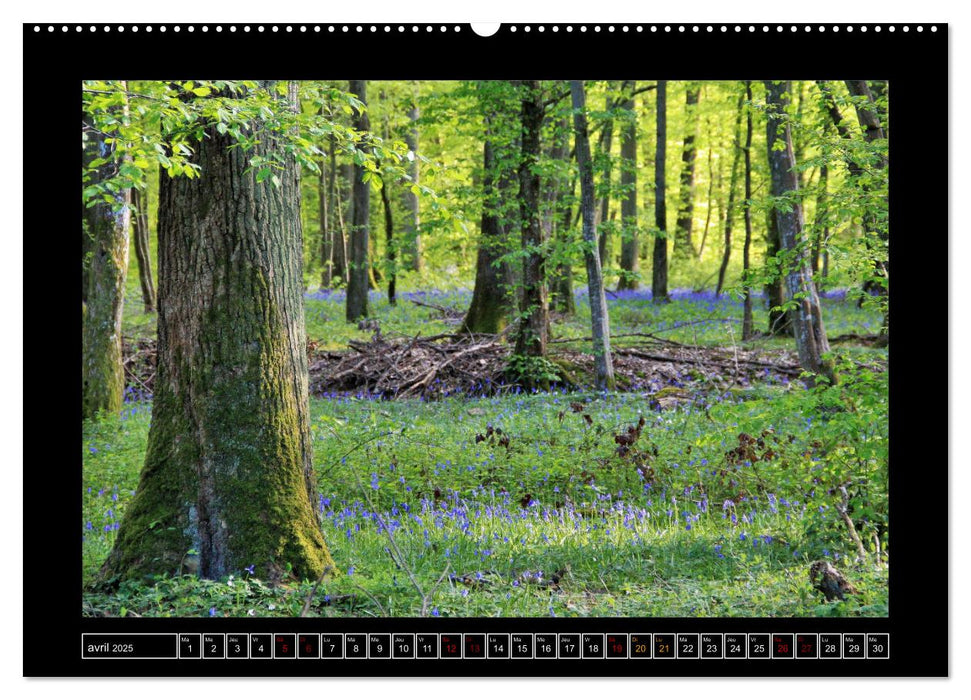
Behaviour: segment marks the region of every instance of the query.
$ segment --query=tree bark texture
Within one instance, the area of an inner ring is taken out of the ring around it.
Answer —
[[[131,214],[130,189],[115,193],[112,203],[101,201],[85,210],[83,223],[90,253],[87,272],[87,286],[83,308],[82,345],[82,416],[87,419],[95,418],[99,412],[115,413],[121,410],[124,394],[124,374],[122,358],[122,317],[129,256],[129,230]],[[88,162],[96,158],[110,158],[114,147],[93,129],[85,146],[84,156]],[[113,165],[109,162],[102,166],[97,177],[107,179]]]
[[[522,82],[522,139],[519,169],[521,233],[521,244],[523,252],[523,273],[520,309],[521,315],[514,354],[545,357],[548,332],[548,305],[546,285],[544,241],[540,218],[540,177],[537,167],[540,151],[540,134],[545,113],[539,80]]]
[[[798,179],[790,129],[785,113],[791,87],[789,81],[766,81],[768,115],[767,124],[767,138],[772,194],[776,201],[774,212],[781,247],[788,253],[785,275],[789,301],[796,304],[792,322],[801,366],[807,371],[824,376],[835,382],[835,372],[823,356],[830,351],[823,323],[819,302],[808,261],[801,203],[798,198]],[[778,203],[780,199],[786,200],[783,206]],[[777,142],[781,143],[781,148],[776,147]]]
[[[746,341],[754,337],[754,328],[751,289],[748,280],[748,275],[751,265],[750,255],[752,238],[752,169],[751,154],[753,131],[752,96],[751,81],[745,81],[746,117],[746,139],[744,149],[744,190],[745,201],[744,208],[745,238],[743,248],[743,277],[744,281],[742,340]]]
[[[543,182],[544,203],[543,217],[544,239],[555,240],[559,248],[555,270],[552,275],[550,294],[551,298],[550,303],[557,311],[569,315],[575,314],[575,302],[572,283],[573,271],[573,262],[568,253],[571,243],[571,200],[576,183],[571,183],[568,176],[569,165],[569,136],[572,130],[567,117],[563,116],[557,120],[552,145],[549,150],[549,158],[555,172]]]
[[[612,170],[612,140],[614,124],[612,112],[615,106],[612,98],[607,95],[605,109],[607,114],[598,145],[597,162],[603,161],[603,169],[601,185],[601,199],[596,222],[598,233],[598,240],[599,256],[602,266],[606,266],[609,245],[610,197]]]
[[[320,172],[318,180],[318,216],[320,232],[320,243],[319,247],[321,271],[321,279],[320,283],[321,289],[329,289],[332,283],[333,275],[333,236],[330,221],[330,182],[332,171],[322,158],[320,165]]]
[[[156,291],[153,278],[150,245],[150,236],[148,210],[148,191],[133,189],[131,193],[134,215],[132,221],[133,234],[144,308],[146,313],[154,313],[156,309]]]
[[[639,285],[640,246],[638,226],[637,203],[637,122],[634,99],[630,98],[620,105],[627,113],[621,136],[621,172],[620,176],[623,195],[621,202],[621,229],[622,233],[621,256],[621,274],[617,289],[637,289]],[[626,87],[633,91],[636,86],[633,80]]]
[[[492,143],[487,134],[483,149],[484,167],[483,184],[483,202],[475,280],[472,300],[461,327],[464,332],[498,334],[506,327],[511,312],[506,283],[499,260],[506,252],[506,240],[500,225],[496,208],[498,196],[495,183],[496,160]]]
[[[317,495],[309,431],[308,374],[303,302],[299,171],[292,159],[279,174],[279,187],[268,180],[257,184],[248,159],[278,147],[273,136],[265,136],[252,152],[233,147],[233,138],[209,127],[192,157],[202,170],[196,179],[160,177],[158,368],[148,448],[137,491],[124,517],[115,545],[102,570],[102,582],[187,571],[190,551],[198,554],[198,574],[213,580],[255,566],[255,576],[272,581],[291,576],[314,579],[333,565],[316,516]]]
[[[665,177],[666,140],[666,92],[667,80],[659,80],[657,90],[657,124],[655,166],[655,235],[653,251],[652,286],[652,295],[654,303],[665,303],[670,301],[668,291],[668,264],[666,224]]]
[[[686,91],[686,130],[682,152],[682,166],[680,178],[679,203],[675,237],[675,252],[693,252],[692,232],[694,205],[694,190],[695,168],[696,163],[697,111],[700,95],[700,87],[689,85]]]
[[[353,208],[352,190],[353,186],[353,165],[348,163],[336,164],[336,141],[331,144],[335,154],[332,158],[333,172],[333,182],[329,184],[333,191],[332,204],[333,228],[333,259],[334,263],[333,276],[339,277],[346,288],[348,281],[348,263],[347,230],[350,225]]]
[[[388,194],[389,180],[385,179],[381,191],[381,196],[385,217],[386,256],[388,268],[388,298],[390,306],[395,306],[397,301],[396,294],[396,275],[397,255],[396,244],[394,240],[394,232],[393,217],[390,199]]]
[[[574,111],[575,149],[580,175],[582,226],[585,262],[587,271],[589,300],[590,304],[596,384],[601,389],[609,389],[614,387],[614,376],[610,346],[609,317],[606,302],[595,224],[595,208],[593,170],[590,153],[586,112],[585,93],[582,81],[571,81],[572,106]]]
[[[353,168],[352,191],[352,217],[351,221],[348,280],[346,303],[346,321],[353,322],[370,315],[368,293],[370,285],[369,240],[370,186],[368,182],[364,182],[363,177],[366,172],[364,166],[355,164]],[[351,80],[349,86],[349,92],[353,94],[366,105],[366,80]],[[369,117],[365,110],[355,113],[353,128],[361,133],[370,131]]]

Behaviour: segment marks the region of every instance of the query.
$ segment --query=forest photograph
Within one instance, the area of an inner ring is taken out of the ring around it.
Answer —
[[[884,80],[87,80],[82,82],[81,275],[81,614],[86,617],[535,618],[565,617],[887,617],[889,613],[889,131],[891,82]]]

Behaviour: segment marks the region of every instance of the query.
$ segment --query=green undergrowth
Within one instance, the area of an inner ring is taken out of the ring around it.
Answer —
[[[670,341],[688,344],[729,346],[741,344],[742,302],[727,293],[715,298],[711,292],[695,293],[676,291],[670,304],[654,304],[646,292],[625,292],[607,297],[613,346],[622,347],[644,342],[645,332]],[[372,318],[377,321],[385,337],[420,335],[424,337],[455,331],[471,300],[471,292],[459,289],[445,292],[403,292],[393,307],[382,293],[371,292]],[[373,336],[373,328],[362,329],[346,322],[343,292],[329,293],[316,291],[305,296],[306,334],[323,350],[344,350],[350,340],[367,341]],[[827,331],[831,338],[847,333],[876,334],[879,330],[882,316],[873,305],[859,307],[853,299],[837,297],[821,299]],[[552,337],[563,343],[555,347],[589,349],[589,342],[570,343],[565,341],[590,337],[590,308],[584,295],[577,300],[576,315],[567,316],[553,312]],[[152,338],[155,331],[155,315],[144,313],[137,290],[129,290],[124,311],[124,336],[132,338]],[[759,337],[746,345],[752,347],[793,348],[792,338]],[[761,299],[755,299],[753,314],[754,328],[761,330],[767,327],[767,311]],[[430,304],[448,311],[416,304],[412,301]]]
[[[341,573],[322,582],[310,600],[310,616],[454,616],[878,616],[888,614],[887,571],[887,376],[845,367],[841,386],[810,391],[798,386],[762,385],[718,395],[694,393],[675,409],[660,411],[651,396],[638,394],[554,393],[437,401],[372,401],[349,397],[311,400],[314,459],[321,494],[317,506],[326,540]],[[294,616],[302,610],[314,582],[270,587],[258,567],[217,583],[184,576],[124,585],[117,593],[84,594],[85,614],[160,616]],[[82,514],[84,578],[90,582],[113,543],[120,518],[135,489],[147,442],[150,404],[127,404],[122,415],[84,424]],[[809,585],[809,563],[829,559],[849,577],[859,594],[829,604]],[[844,486],[850,513],[867,551],[867,562],[855,563],[856,550],[837,511]]]

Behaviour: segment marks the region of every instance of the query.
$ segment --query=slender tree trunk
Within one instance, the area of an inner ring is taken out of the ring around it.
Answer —
[[[621,256],[621,274],[617,289],[637,289],[639,285],[639,270],[640,252],[637,211],[637,117],[634,100],[631,98],[624,101],[621,107],[628,113],[623,127],[621,141],[621,184],[623,191],[623,198],[621,204],[621,227],[622,233]],[[637,85],[631,80],[624,88],[633,91]]]
[[[121,410],[125,386],[122,356],[122,317],[129,256],[129,231],[131,211],[131,195],[128,189],[114,193],[113,202],[99,202],[85,211],[84,224],[91,252],[87,276],[88,285],[83,309],[82,362],[82,416],[87,419],[95,418],[99,412],[115,413]],[[88,162],[96,158],[110,158],[115,146],[107,142],[98,132],[92,131],[86,145],[84,155]],[[109,162],[99,168],[98,178],[106,180],[112,167]],[[127,119],[127,106],[122,111],[121,118]]]
[[[322,159],[320,165],[320,172],[318,180],[318,212],[320,231],[320,239],[321,289],[329,289],[332,283],[333,269],[333,238],[330,225],[328,186],[330,178],[330,169],[326,167],[326,162]]]
[[[735,195],[741,151],[740,143],[741,139],[741,122],[744,106],[745,97],[743,93],[740,97],[738,104],[733,145],[733,160],[729,184],[728,202],[725,213],[724,242],[724,249],[722,261],[719,270],[715,297],[719,297],[723,288],[725,277],[730,260],[732,244],[732,231]]]
[[[560,312],[572,316],[576,312],[573,290],[573,260],[562,251],[568,251],[571,243],[571,231],[570,222],[572,218],[571,202],[575,189],[575,182],[570,182],[567,173],[569,169],[569,137],[571,130],[568,118],[564,116],[557,122],[554,144],[549,153],[551,162],[556,165],[557,170],[546,184],[546,210],[544,214],[545,235],[548,239],[557,241],[560,248],[558,255],[559,260],[551,284],[551,305]]]
[[[829,349],[818,300],[806,254],[802,207],[798,197],[798,178],[789,125],[784,115],[791,87],[789,81],[766,81],[768,115],[767,126],[767,144],[773,197],[788,199],[784,206],[774,205],[774,213],[781,245],[790,257],[785,274],[789,301],[796,303],[793,322],[796,344],[801,366],[807,371],[824,376],[831,382],[837,381],[831,364],[823,358]],[[775,147],[778,142],[782,148]]]
[[[576,313],[576,302],[574,294],[574,283],[573,260],[570,258],[558,264],[555,289],[557,310],[564,314],[572,316]],[[575,238],[571,225],[573,218],[572,207],[566,197],[560,197],[557,206],[558,207],[555,234],[564,246],[570,246]],[[576,197],[576,180],[570,183],[568,192],[571,199]]]
[[[707,207],[705,224],[702,238],[698,248],[697,256],[699,261],[703,259],[705,248],[710,226],[714,204],[713,196],[715,181],[713,162],[714,145],[711,130],[711,119],[707,120],[708,147],[707,166],[708,178]]]
[[[331,259],[333,263],[333,271],[331,275],[331,283],[338,276],[346,287],[347,285],[347,238],[345,234],[343,188],[340,183],[344,182],[343,178],[338,176],[337,155],[337,140],[331,135],[330,142],[330,168],[328,172],[327,197],[331,204],[330,209],[330,221]]]
[[[517,336],[515,354],[527,356],[545,356],[548,330],[548,305],[545,281],[545,256],[543,250],[543,236],[539,218],[540,190],[540,174],[535,171],[540,152],[540,135],[544,114],[540,81],[522,81],[522,140],[519,170],[522,247],[524,254],[521,305],[521,320]]]
[[[576,156],[580,172],[582,227],[584,243],[584,252],[588,281],[588,292],[591,310],[593,349],[597,388],[610,390],[614,385],[614,376],[610,346],[609,319],[602,276],[595,225],[595,210],[593,172],[590,154],[584,89],[582,81],[571,81],[572,104],[574,113],[575,145]]]
[[[390,306],[395,306],[397,301],[396,296],[396,247],[394,239],[394,234],[393,217],[390,199],[387,191],[389,186],[389,179],[386,178],[381,189],[381,197],[383,205],[385,217],[386,257],[388,268],[388,298]]]
[[[370,265],[369,260],[369,228],[370,188],[369,183],[363,180],[365,169],[363,165],[354,165],[352,221],[350,237],[350,254],[347,292],[346,321],[353,322],[370,315],[368,298]],[[348,91],[366,105],[366,80],[351,80]],[[369,132],[370,126],[367,111],[355,112],[354,127],[358,132]]]
[[[693,252],[692,231],[694,200],[694,182],[696,158],[697,111],[700,95],[700,87],[689,85],[686,91],[686,131],[682,153],[682,167],[680,179],[680,187],[679,204],[675,238],[675,251],[684,253]]]
[[[606,266],[609,241],[610,201],[612,166],[612,158],[611,153],[614,122],[612,112],[615,106],[610,95],[607,95],[605,108],[607,115],[598,145],[597,162],[603,161],[603,169],[601,185],[601,197],[598,217],[595,222],[598,233],[599,258],[603,266]]]
[[[289,577],[314,579],[333,566],[315,511],[317,500],[309,426],[308,377],[303,302],[299,169],[291,158],[277,176],[281,184],[257,183],[248,160],[281,147],[273,136],[264,134],[251,151],[235,148],[233,138],[209,126],[191,159],[202,168],[196,178],[160,176],[158,370],[147,454],[136,493],[125,514],[112,551],[101,572],[107,586],[124,579],[185,572],[190,551],[198,554],[198,573],[205,578],[217,579],[254,565],[257,578],[272,581]]]
[[[148,210],[149,206],[147,191],[133,189],[131,192],[132,204],[135,211],[132,221],[132,226],[144,308],[146,313],[154,313],[156,309],[156,292],[152,272]]]
[[[764,289],[768,307],[768,335],[776,336],[791,335],[793,331],[791,314],[783,309],[785,302],[784,282],[782,274],[773,269]],[[766,214],[766,259],[773,261],[774,266],[779,265],[780,253],[782,249],[777,219],[771,208]]]
[[[823,251],[828,244],[829,232],[827,209],[828,199],[828,165],[824,162],[820,167],[820,177],[817,185],[818,193],[816,201],[815,234],[812,247],[812,268],[815,277],[820,271],[820,261]]]
[[[353,208],[353,165],[349,163],[342,163],[334,169],[334,192],[332,214],[335,218],[334,225],[334,247],[333,251],[334,269],[334,275],[340,277],[345,288],[349,282],[348,229],[352,220]],[[331,147],[336,155],[336,142],[332,141]],[[333,157],[331,165],[336,165]]]
[[[418,194],[409,187],[404,187],[403,192],[403,198],[407,214],[405,222],[405,241],[412,271],[421,272],[423,267],[423,249],[420,231],[420,204]],[[414,95],[408,114],[410,126],[405,133],[405,141],[409,151],[415,156],[409,161],[408,171],[412,186],[418,187],[420,183],[420,164],[417,156],[419,147],[419,130],[417,124],[420,114],[417,102],[418,94],[418,85],[416,81]]]
[[[655,226],[656,230],[653,250],[652,295],[654,303],[666,303],[670,301],[668,293],[668,265],[666,223],[665,178],[666,136],[666,80],[659,80],[657,90],[657,138],[655,158]]]
[[[743,341],[751,340],[754,335],[753,312],[751,290],[748,280],[748,274],[751,266],[750,259],[750,253],[752,238],[752,172],[751,153],[753,132],[752,99],[751,81],[745,81],[746,117],[746,138],[744,150],[744,170],[745,204],[744,208],[745,236],[743,251],[743,269],[744,289],[742,337]]]

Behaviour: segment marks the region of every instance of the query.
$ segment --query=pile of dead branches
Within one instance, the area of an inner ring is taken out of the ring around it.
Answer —
[[[129,392],[147,398],[153,394],[155,376],[157,369],[157,344],[155,339],[142,339],[122,338],[122,353],[126,387]]]
[[[333,392],[360,391],[389,398],[425,397],[434,398],[460,393],[489,393],[502,388],[502,376],[510,347],[495,336],[472,336],[445,334],[426,338],[417,337],[395,341],[386,339],[377,332],[370,342],[349,341],[350,352],[329,352],[317,355],[310,368],[311,392],[318,395]]]

